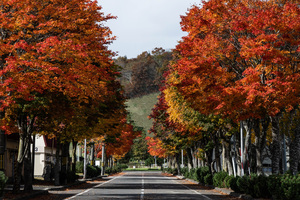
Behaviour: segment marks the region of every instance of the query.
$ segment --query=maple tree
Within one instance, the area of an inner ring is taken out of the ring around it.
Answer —
[[[1,127],[8,135],[12,132],[19,132],[20,138],[15,180],[14,190],[19,191],[19,176],[24,157],[29,154],[29,144],[36,120],[44,120],[42,116],[46,113],[53,112],[49,108],[55,106],[51,103],[57,97],[61,98],[70,105],[78,108],[82,104],[86,104],[91,99],[99,104],[104,100],[103,96],[110,93],[107,89],[107,82],[115,78],[111,74],[117,73],[112,68],[112,52],[107,49],[107,45],[112,41],[110,29],[102,24],[113,17],[109,15],[105,17],[96,1],[82,0],[61,1],[56,0],[44,1],[37,0],[27,1],[5,0],[1,2],[0,15],[1,21],[0,25],[1,33],[0,45],[1,65],[1,84],[0,88],[1,104]],[[63,124],[63,120],[57,120],[56,126]],[[33,189],[29,184],[25,189]]]
[[[204,2],[202,8],[195,6],[190,9],[186,16],[182,17],[181,28],[189,34],[178,45],[176,49],[180,57],[173,66],[179,77],[173,84],[189,103],[191,107],[203,114],[215,113],[237,121],[242,120],[247,132],[246,145],[250,144],[251,127],[245,122],[249,119],[260,119],[269,116],[271,120],[273,135],[272,149],[274,150],[272,160],[274,174],[278,173],[280,149],[280,136],[278,126],[278,114],[285,108],[292,109],[299,104],[299,71],[298,67],[299,57],[299,8],[294,1],[285,1],[279,4],[273,1],[257,1],[213,0]]]
[[[139,131],[135,131],[133,130],[133,126],[130,124],[124,123],[126,124],[121,124],[119,125],[123,127],[120,129],[115,129],[116,133],[115,135],[114,133],[114,137],[106,138],[102,137],[97,139],[98,143],[96,151],[97,153],[97,157],[100,158],[102,157],[102,145],[104,142],[105,146],[105,155],[107,158],[111,157],[114,159],[119,160],[125,156],[125,154],[129,152],[133,143],[133,140],[138,137],[139,137],[141,133]]]
[[[208,149],[204,146],[212,144],[217,153],[221,147],[217,145],[221,142],[228,160],[230,148],[236,148],[236,144],[231,144],[231,135],[235,134],[235,141],[242,140],[238,136],[237,131],[240,125],[246,131],[243,151],[242,157],[245,163],[247,153],[251,155],[252,163],[250,167],[259,173],[262,173],[262,153],[268,144],[271,150],[273,173],[279,173],[279,163],[281,152],[281,136],[279,128],[280,115],[285,110],[289,113],[297,108],[299,104],[299,12],[297,1],[278,1],[224,0],[210,0],[202,3],[202,7],[194,6],[188,11],[187,16],[182,16],[181,28],[188,33],[179,43],[174,51],[175,60],[170,64],[170,71],[166,78],[165,86],[162,90],[164,102],[160,101],[160,105],[154,108],[152,116],[155,120],[153,126],[154,138],[160,135],[165,135],[159,138],[165,146],[168,142],[162,138],[168,138],[168,128],[172,127],[173,132],[169,135],[176,136],[180,139],[196,140],[201,143],[201,149]],[[294,141],[298,141],[298,127],[292,131],[296,135]],[[193,131],[198,137],[194,138]],[[175,134],[176,130],[182,134]],[[162,132],[157,135],[158,129]],[[239,162],[240,166],[246,164]],[[243,121],[239,126],[239,121]],[[251,150],[255,148],[255,153]],[[267,133],[271,131],[272,135]]]

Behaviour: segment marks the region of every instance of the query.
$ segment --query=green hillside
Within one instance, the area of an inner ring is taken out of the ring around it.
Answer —
[[[146,95],[142,97],[130,99],[126,102],[126,104],[128,107],[127,109],[130,113],[132,119],[135,123],[136,126],[138,126],[142,127],[147,131],[151,128],[152,124],[152,120],[149,120],[148,117],[151,112],[151,110],[153,107],[157,102],[157,95],[158,97],[159,93],[151,93],[153,94]]]

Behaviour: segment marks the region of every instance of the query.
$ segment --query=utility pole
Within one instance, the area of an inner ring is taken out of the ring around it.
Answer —
[[[183,154],[183,148],[181,151],[181,160],[182,162],[181,167],[183,168],[184,167]]]
[[[231,151],[232,155],[232,162],[234,174],[235,178],[237,174],[236,171],[236,167],[235,152],[235,135],[233,135],[231,140],[233,144],[233,151]]]
[[[84,141],[84,172],[83,179],[86,179],[87,177],[87,151],[86,138]]]
[[[35,160],[35,149],[36,135],[32,135],[33,139],[32,148],[32,160],[31,158],[32,162],[32,180],[34,180],[34,174]],[[52,155],[51,156],[52,158]]]
[[[102,156],[101,171],[101,176],[104,176],[105,168],[105,144],[103,140],[102,147]]]
[[[244,149],[243,144],[243,125],[241,120],[240,125],[240,136],[241,148],[240,152],[241,156],[241,176],[244,176],[244,164],[243,161],[244,163],[243,155],[244,157],[243,147]]]

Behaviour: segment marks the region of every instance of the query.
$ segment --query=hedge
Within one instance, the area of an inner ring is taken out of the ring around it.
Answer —
[[[238,193],[242,193],[250,195],[255,198],[270,198],[278,200],[300,200],[300,174],[294,175],[287,173],[283,175],[275,175],[267,176],[252,174],[249,176],[238,177],[230,176],[224,171],[216,173],[213,176],[209,171],[209,167],[200,167],[202,168],[191,169],[189,172],[188,168],[181,168],[182,175],[186,177],[194,180],[206,185],[212,185],[212,184],[216,187],[223,187],[230,188]],[[178,171],[175,169],[168,168],[164,170],[169,173],[174,174]]]

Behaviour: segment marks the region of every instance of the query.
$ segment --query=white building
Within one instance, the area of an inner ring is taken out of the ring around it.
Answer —
[[[35,151],[34,170],[34,176],[43,176],[47,175],[44,173],[49,173],[51,172],[51,168],[54,167],[56,150],[56,141],[54,138],[50,139],[46,136],[41,135],[43,136],[36,135],[35,138]]]

